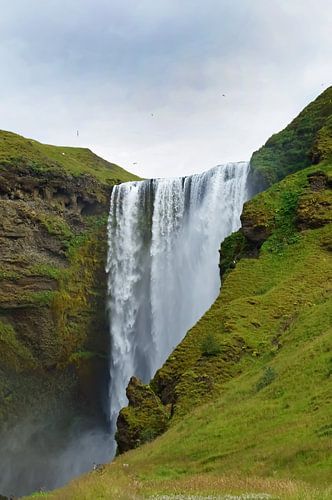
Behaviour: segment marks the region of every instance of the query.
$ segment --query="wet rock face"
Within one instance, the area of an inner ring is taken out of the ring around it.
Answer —
[[[98,181],[87,175],[82,175],[77,177],[61,172],[46,171],[41,175],[40,171],[37,172],[28,167],[18,167],[8,168],[0,165],[0,199],[19,200],[23,200],[27,202],[44,200],[51,206],[56,209],[60,209],[70,211],[84,215],[95,215],[103,213],[107,208],[110,191],[110,188],[101,185]]]
[[[25,411],[33,404],[40,389],[38,382],[42,380],[46,387],[45,394],[59,390],[58,379],[68,379],[62,390],[72,390],[72,398],[95,406],[98,394],[88,388],[90,379],[95,381],[95,373],[102,373],[107,362],[107,325],[103,315],[106,281],[104,274],[104,260],[106,256],[106,224],[110,189],[87,175],[76,177],[55,171],[35,172],[32,168],[21,166],[5,167],[0,165],[0,401],[0,431],[4,422]],[[96,221],[96,226],[91,227],[91,221]]]
[[[318,171],[308,175],[308,182],[312,191],[320,191],[325,189],[328,187],[329,181],[328,177],[326,173],[322,171]]]
[[[241,217],[241,229],[242,233],[249,242],[258,248],[267,240],[272,233],[273,227],[273,215],[268,211],[264,211],[261,207],[257,208],[253,204],[245,203],[243,211]]]
[[[149,385],[144,385],[137,377],[132,377],[128,385],[126,392],[129,403],[127,407],[122,409],[118,417],[116,439],[118,446],[118,452],[123,453],[153,439],[166,430],[169,417],[167,411]]]
[[[57,211],[50,210],[45,204],[38,201],[32,202],[27,202],[19,200],[0,199],[0,263],[2,270],[7,269],[9,273],[18,272],[22,270],[35,261],[51,258],[59,263],[63,261],[64,253],[63,243],[58,238],[47,231],[42,222],[42,218],[45,218],[50,214],[61,217]]]
[[[248,240],[257,244],[257,246],[261,246],[262,243],[267,240],[271,233],[269,229],[266,225],[258,223],[253,219],[249,218],[243,220],[242,230],[244,235]]]

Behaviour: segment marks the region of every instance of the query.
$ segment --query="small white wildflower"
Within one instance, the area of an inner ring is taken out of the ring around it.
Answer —
[[[148,498],[151,500],[273,500],[277,500],[276,497],[272,497],[271,495],[263,493],[245,493],[247,494],[235,495],[217,495],[219,496],[211,495],[204,496],[200,495],[155,495]]]

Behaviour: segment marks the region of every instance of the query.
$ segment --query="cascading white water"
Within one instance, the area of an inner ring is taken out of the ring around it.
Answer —
[[[247,197],[246,183],[249,167],[247,162],[220,165],[204,173],[183,178],[150,180],[126,183],[113,187],[108,228],[108,242],[109,246],[107,266],[111,347],[110,360],[110,385],[109,396],[111,431],[115,432],[117,413],[127,402],[125,390],[131,376],[135,375],[147,383],[188,331],[210,306],[218,295],[220,283],[218,269],[219,247],[222,240],[239,227],[242,207]]]

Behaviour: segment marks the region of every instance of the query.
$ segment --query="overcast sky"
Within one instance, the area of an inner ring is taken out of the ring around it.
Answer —
[[[1,127],[47,143],[90,147],[98,154],[144,177],[174,176],[200,172],[222,162],[245,160],[273,133],[284,127],[303,107],[331,84],[332,66],[332,0],[44,0],[2,0],[0,20],[0,55]]]

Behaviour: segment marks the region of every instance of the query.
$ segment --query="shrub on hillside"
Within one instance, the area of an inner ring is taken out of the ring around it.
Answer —
[[[274,381],[277,376],[277,375],[276,371],[272,368],[271,367],[267,367],[264,372],[264,373],[257,383],[256,386],[256,391],[258,392],[263,389],[269,385]]]
[[[201,348],[203,356],[214,356],[218,355],[221,351],[221,347],[218,341],[215,336],[211,333],[208,333],[203,340],[201,346]]]

